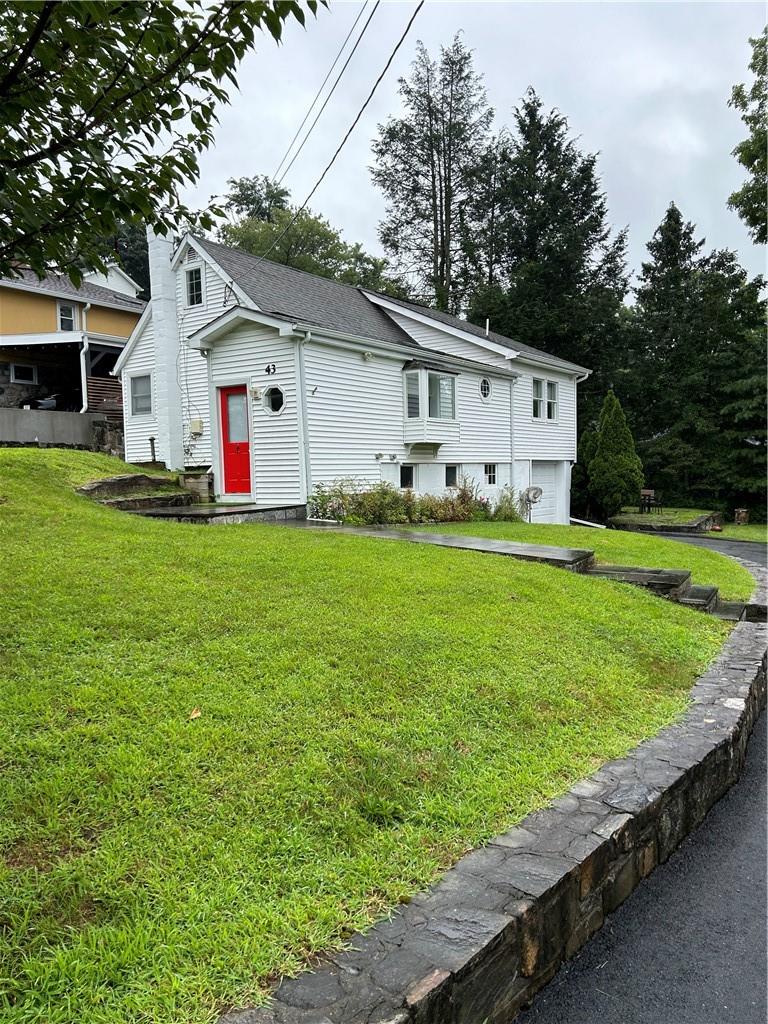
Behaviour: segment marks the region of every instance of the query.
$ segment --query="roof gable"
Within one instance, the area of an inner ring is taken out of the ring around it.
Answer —
[[[244,251],[197,237],[196,242],[216,263],[227,278],[246,293],[250,300],[263,312],[363,338],[419,348],[417,343],[356,287],[302,271],[258,257]]]

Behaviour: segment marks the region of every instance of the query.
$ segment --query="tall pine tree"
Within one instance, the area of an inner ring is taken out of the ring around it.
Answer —
[[[768,240],[768,220],[766,208],[766,195],[768,188],[768,26],[759,37],[750,39],[752,57],[749,66],[754,75],[754,81],[748,90],[743,83],[734,87],[729,105],[738,110],[749,133],[748,137],[737,145],[732,153],[749,174],[745,183],[729,197],[729,206],[736,211],[748,227],[755,242],[764,245]]]
[[[478,206],[493,215],[493,224],[485,217],[479,244],[473,249],[473,271],[477,286],[468,315],[478,325],[489,319],[494,330],[595,370],[588,386],[580,391],[582,422],[595,421],[604,395],[620,365],[621,337],[624,321],[622,306],[628,285],[625,231],[613,236],[608,220],[607,205],[597,170],[597,155],[582,153],[570,136],[567,119],[556,110],[546,111],[536,92],[530,88],[514,112],[514,131],[500,134],[492,157],[484,159],[485,174],[474,198]]]
[[[652,259],[643,264],[637,294],[632,335],[635,359],[626,390],[627,403],[650,485],[663,490],[666,501],[729,507],[739,503],[760,507],[765,488],[765,349],[761,341],[766,305],[761,299],[762,278],[750,280],[734,254],[726,250],[703,254],[703,240],[696,240],[695,225],[685,221],[677,206],[671,204],[647,248]]]
[[[450,46],[442,47],[438,59],[433,59],[420,41],[409,77],[400,79],[399,90],[405,113],[379,126],[379,134],[373,145],[375,163],[372,169],[373,181],[381,188],[387,203],[386,215],[380,226],[381,243],[398,271],[406,275],[421,298],[453,314],[462,311],[470,281],[467,263],[467,240],[475,226],[470,215],[470,190],[485,150],[493,113],[488,105],[481,77],[474,69],[472,55],[457,35]]]

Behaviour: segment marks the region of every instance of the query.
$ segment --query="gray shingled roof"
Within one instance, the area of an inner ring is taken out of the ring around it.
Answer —
[[[382,310],[370,301],[355,287],[262,259],[244,251],[205,239],[195,238],[221,268],[257,305],[262,312],[295,319],[308,324],[368,339],[384,341],[416,348],[422,348]]]
[[[221,268],[258,306],[261,311],[373,340],[387,341],[424,350],[385,311],[367,298],[359,288],[321,277],[258,257],[239,249],[201,238],[195,238]],[[485,331],[467,321],[443,312],[382,294],[381,298],[445,324],[484,339]],[[580,370],[584,368],[491,331],[487,338],[498,344],[535,358],[540,358],[550,365],[569,370]]]
[[[382,299],[440,322],[473,335],[481,339],[487,339],[503,347],[512,349],[523,355],[544,359],[547,363],[567,369],[585,371],[585,368],[492,331],[486,334],[484,329],[463,319],[435,309],[369,290],[373,294],[379,294]]]
[[[0,279],[5,284],[12,286],[16,283],[34,287],[42,291],[66,295],[83,302],[106,303],[134,312],[141,313],[146,305],[145,301],[86,281],[78,288],[66,277],[49,273],[41,281],[35,272],[27,269],[21,269],[18,278],[5,277]]]

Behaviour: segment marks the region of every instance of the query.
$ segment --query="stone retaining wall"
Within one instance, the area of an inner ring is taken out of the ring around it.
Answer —
[[[766,700],[766,628],[761,624],[743,622],[735,627],[714,664],[694,685],[691,707],[682,720],[634,749],[627,757],[612,761],[543,810],[531,814],[517,826],[461,859],[434,887],[367,932],[353,937],[348,950],[325,958],[313,972],[282,982],[268,1008],[232,1011],[219,1024],[506,1024],[555,973],[563,960],[573,955],[658,863],[664,862],[738,777],[744,763],[748,736]]]
[[[667,523],[654,522],[654,512],[644,514],[642,521],[622,522],[612,518],[608,522],[609,526],[614,529],[636,532],[697,534],[710,532],[715,526],[722,526],[722,515],[718,513],[710,513],[700,516],[688,523]]]

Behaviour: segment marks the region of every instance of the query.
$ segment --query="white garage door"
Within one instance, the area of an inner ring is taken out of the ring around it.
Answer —
[[[532,462],[532,484],[542,488],[543,493],[539,502],[532,506],[532,522],[553,523],[557,521],[558,498],[556,485],[557,477],[556,470],[557,464],[553,462],[536,461]]]

